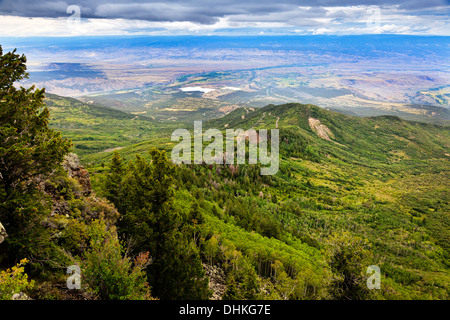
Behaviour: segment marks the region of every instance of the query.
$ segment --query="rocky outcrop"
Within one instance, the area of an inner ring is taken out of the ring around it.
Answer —
[[[222,297],[226,290],[225,275],[223,270],[215,265],[203,264],[203,267],[205,271],[205,273],[209,278],[209,289],[213,292],[212,296],[209,300],[221,300]]]
[[[32,300],[31,298],[24,293],[22,292],[18,292],[20,293],[14,293],[11,298],[11,300]]]
[[[57,215],[66,215],[70,214],[71,210],[69,205],[68,202],[64,201],[54,201],[51,214],[52,216]]]
[[[310,116],[308,120],[310,128],[321,138],[326,140],[331,141],[334,136],[332,132],[326,125],[322,124],[320,120],[311,117]]]
[[[7,236],[6,230],[3,226],[1,222],[0,223],[0,243],[2,243],[8,235]]]
[[[90,178],[89,173],[84,167],[80,165],[79,157],[74,153],[69,153],[64,159],[62,164],[64,169],[68,172],[68,176],[77,180],[81,186],[83,195],[87,196],[91,194],[92,191]]]
[[[81,219],[85,223],[89,223],[93,220],[104,218],[107,226],[113,226],[117,221],[119,214],[114,205],[105,199],[96,197],[95,192],[92,190],[90,178],[88,171],[81,166],[78,156],[73,153],[69,153],[64,159],[62,165],[67,174],[59,174],[41,183],[41,190],[52,199],[52,209],[49,217],[42,222],[42,224],[52,229],[57,229],[62,230],[66,228],[68,219]]]
[[[320,120],[310,117],[308,118],[309,125],[313,132],[315,132],[319,138],[320,137],[322,139],[333,142],[338,145],[342,146],[343,147],[347,147],[333,140],[335,137],[333,133],[330,128],[329,129],[326,125],[322,124]]]
[[[82,190],[75,190],[78,188],[72,188],[76,198],[81,200],[77,206],[78,211],[82,218],[87,222],[102,217],[106,219],[107,225],[114,225],[119,217],[119,213],[113,205],[105,199],[96,197],[95,192],[92,190],[89,172],[81,165],[78,156],[74,153],[69,153],[64,159],[62,166],[67,172],[68,177],[78,182],[79,187]],[[55,200],[52,209],[52,215],[59,215],[72,216],[72,209],[66,197]]]

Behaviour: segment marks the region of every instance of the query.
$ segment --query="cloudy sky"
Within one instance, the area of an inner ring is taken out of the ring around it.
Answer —
[[[379,34],[383,33],[398,34],[443,35],[450,36],[450,0],[365,0],[361,1],[345,0],[205,0],[138,1],[110,0],[55,1],[47,0],[0,0],[0,36],[68,36],[91,35],[169,35],[188,34],[202,35],[311,34]]]

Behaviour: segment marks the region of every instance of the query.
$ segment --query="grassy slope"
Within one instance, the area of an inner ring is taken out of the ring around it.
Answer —
[[[102,106],[86,104],[75,99],[49,94],[47,94],[45,102],[51,113],[50,124],[52,128],[62,131],[66,137],[70,137],[74,145],[73,151],[81,156],[94,153],[102,152],[108,149],[128,146],[143,141],[148,140],[160,135],[161,130],[166,129],[168,125],[164,124],[141,115],[137,116]]]

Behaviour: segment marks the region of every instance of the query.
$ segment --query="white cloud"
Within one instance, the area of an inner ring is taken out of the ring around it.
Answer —
[[[379,16],[373,16],[373,6],[354,6],[318,7],[297,6],[289,11],[231,14],[219,17],[209,24],[192,21],[154,21],[130,19],[112,19],[92,18],[72,21],[68,21],[69,14],[63,18],[46,18],[38,17],[30,18],[4,15],[0,17],[0,36],[13,36],[17,37],[32,36],[66,36],[89,35],[151,35],[158,34],[162,35],[179,34],[244,34],[248,33],[257,34],[261,32],[265,34],[281,33],[302,34],[357,34],[380,33],[450,35],[450,18],[444,13],[448,11],[448,7],[441,7],[437,12],[431,9],[419,11],[407,11],[395,5],[380,7]],[[107,15],[107,5],[98,8],[98,14],[102,13]],[[168,10],[170,6],[160,6],[158,10]],[[377,17],[377,23],[370,23],[373,17]],[[140,9],[146,6],[142,3]],[[116,4],[114,11],[118,8]],[[189,10],[184,7],[184,11]]]
[[[309,29],[308,31],[312,33],[314,35],[333,34],[336,33],[337,30],[336,29],[326,28],[320,28],[316,29]]]

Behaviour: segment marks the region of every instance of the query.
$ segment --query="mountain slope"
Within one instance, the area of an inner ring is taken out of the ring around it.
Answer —
[[[333,235],[342,232],[350,232],[353,236],[365,239],[370,243],[371,263],[381,267],[384,290],[373,293],[372,298],[430,298],[441,299],[449,296],[450,285],[450,235],[449,228],[450,196],[448,192],[450,165],[449,157],[450,129],[444,126],[407,121],[394,116],[360,118],[322,109],[312,105],[286,104],[277,106],[271,105],[256,110],[238,109],[221,118],[205,122],[203,128],[216,128],[269,129],[278,127],[280,131],[280,170],[275,176],[260,176],[258,166],[249,165],[231,166],[216,165],[212,166],[197,165],[181,166],[178,174],[177,195],[182,199],[194,197],[200,199],[202,209],[207,218],[203,236],[207,239],[217,237],[226,248],[236,248],[253,266],[263,281],[273,278],[272,266],[278,259],[288,275],[294,279],[296,273],[309,272],[316,277],[322,277],[320,265],[326,265],[326,255],[322,255]],[[119,153],[126,160],[131,160],[138,154],[145,157],[149,147],[157,147],[170,152],[175,143],[170,141],[170,129],[158,138],[120,149]],[[111,153],[88,154],[84,158],[93,173],[94,187],[102,194],[101,176],[106,169],[99,165],[109,161]],[[300,262],[309,256],[320,264]],[[294,253],[285,249],[292,245],[302,254]],[[319,281],[314,285],[320,287],[326,285]],[[221,260],[210,259],[223,266]]]
[[[271,105],[253,111],[246,108],[240,108],[233,111],[221,118],[204,122],[203,129],[216,128],[225,133],[225,129],[240,128],[246,130],[252,128],[256,130],[260,128],[269,129],[278,127],[280,131],[280,148],[282,156],[293,157],[304,157],[321,161],[327,160],[340,161],[352,165],[360,165],[366,167],[387,167],[391,170],[401,170],[406,166],[412,170],[421,170],[427,167],[430,160],[445,164],[450,159],[450,127],[403,120],[395,116],[381,116],[364,118],[351,116],[340,113],[322,109],[313,105],[287,104],[277,106]],[[123,151],[124,155],[138,153],[150,146],[156,146],[170,151],[176,143],[170,141],[170,135],[175,128],[166,124],[165,130],[160,130],[160,135],[151,141],[142,140],[138,145],[126,147]],[[311,125],[311,120],[317,121],[330,132],[331,140],[322,139]],[[106,154],[92,154],[86,157],[93,164],[102,162],[110,156]],[[192,132],[193,124],[179,124],[178,127],[185,128]]]
[[[134,115],[110,108],[98,105],[88,104],[72,98],[63,97],[51,94],[46,94],[45,102],[51,113],[50,126],[63,132],[66,137],[70,137],[73,141],[74,147],[73,151],[82,156],[86,154],[100,152],[116,148],[120,148],[131,144],[150,139],[158,135],[158,131],[167,126],[149,118],[141,115]]]

